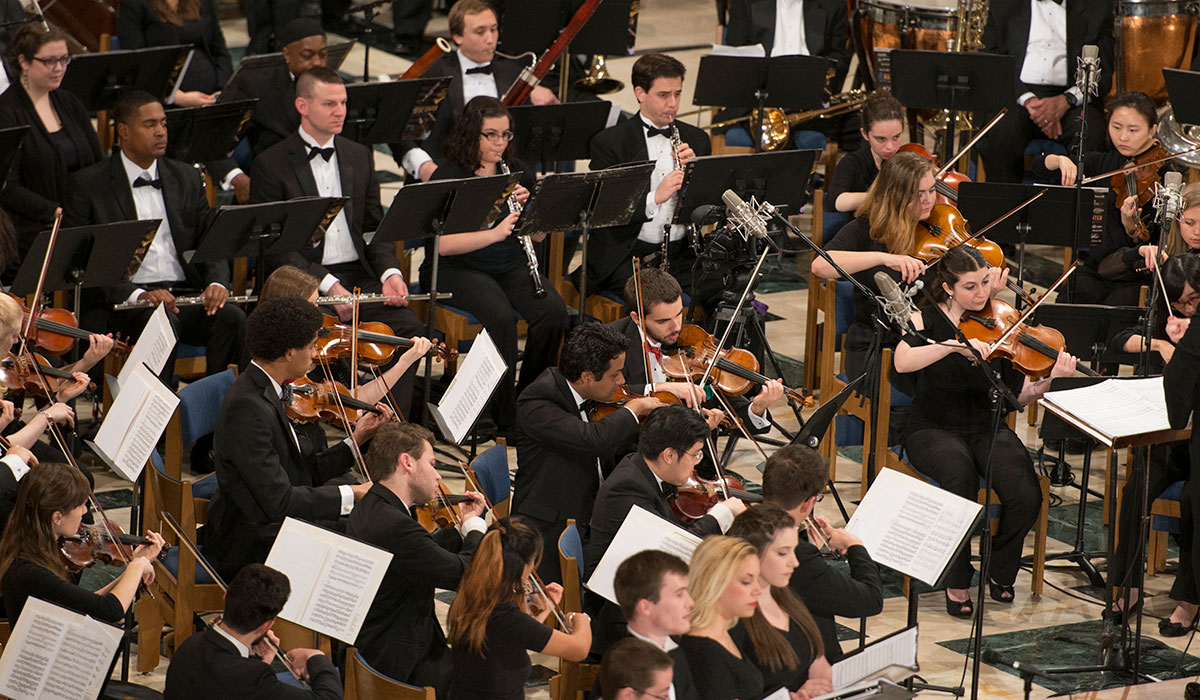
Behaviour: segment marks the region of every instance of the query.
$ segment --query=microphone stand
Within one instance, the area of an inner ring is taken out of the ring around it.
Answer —
[[[1084,64],[1084,69],[1085,78],[1083,82],[1082,97],[1079,106],[1080,127],[1075,150],[1077,167],[1077,173],[1075,185],[1075,233],[1074,248],[1072,252],[1072,261],[1076,260],[1081,249],[1082,230],[1085,225],[1090,226],[1091,217],[1082,215],[1081,209],[1083,200],[1082,191],[1084,177],[1083,164],[1087,130],[1087,111],[1092,93],[1092,84],[1094,80],[1093,71],[1100,69],[1089,61]],[[1076,281],[1073,277],[1069,283],[1069,294],[1071,299],[1075,299]],[[1090,248],[1090,233],[1087,241]]]

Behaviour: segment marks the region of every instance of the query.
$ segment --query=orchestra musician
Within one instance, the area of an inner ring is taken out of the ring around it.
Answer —
[[[937,269],[938,283],[932,293],[938,305],[926,307],[909,321],[928,341],[908,332],[895,349],[894,366],[898,373],[916,373],[916,390],[909,425],[903,443],[912,466],[948,491],[971,501],[979,491],[979,478],[990,463],[993,476],[990,487],[999,495],[1002,511],[998,533],[992,538],[988,586],[991,599],[1012,604],[1024,538],[1033,525],[1041,504],[1041,492],[1030,455],[1021,439],[1001,421],[994,439],[991,430],[991,383],[980,368],[973,365],[974,355],[956,336],[956,328],[966,314],[981,311],[990,301],[994,276],[978,249],[965,245],[951,248],[942,258]],[[1023,407],[1047,391],[1051,378],[1074,375],[1077,360],[1065,352],[1060,352],[1048,378],[1035,381],[1023,375],[1009,359],[995,358],[988,363]],[[968,591],[974,572],[968,546],[953,559],[946,573],[946,610],[953,617],[969,618],[975,610]],[[987,360],[988,344],[971,337],[969,344]]]
[[[242,569],[229,584],[221,617],[215,624],[183,641],[172,656],[167,672],[164,693],[165,700],[201,700],[215,696],[235,700],[271,697],[280,700],[340,700],[343,696],[341,678],[329,657],[317,649],[288,649],[284,662],[295,675],[305,681],[309,687],[303,688],[280,680],[272,669],[279,640],[270,629],[290,596],[290,582],[285,574],[261,564],[251,564]]]
[[[140,49],[149,47],[186,45],[192,47],[192,54],[179,81],[176,91],[168,101],[177,107],[197,107],[213,104],[217,94],[228,81],[232,72],[232,59],[221,27],[217,0],[123,0],[117,13],[117,31],[121,49]]]
[[[852,151],[840,158],[828,183],[824,199],[823,234],[839,230],[865,201],[867,191],[885,161],[894,156],[901,146],[904,132],[904,109],[889,91],[872,92],[866,99],[860,113],[860,134],[867,147]]]
[[[521,393],[517,402],[520,437],[517,447],[518,467],[514,483],[512,513],[521,515],[540,532],[547,548],[537,571],[545,581],[561,581],[556,542],[570,518],[582,524],[589,522],[600,481],[612,471],[622,454],[617,451],[636,440],[639,421],[662,403],[654,397],[635,398],[601,420],[589,421],[587,410],[597,402],[608,402],[624,382],[622,371],[626,349],[626,339],[614,330],[598,324],[583,323],[567,336],[559,367],[549,367]]]
[[[366,458],[374,484],[350,515],[345,534],[391,553],[392,559],[355,642],[364,659],[379,673],[411,685],[436,688],[439,698],[446,697],[450,674],[450,658],[444,633],[434,612],[435,589],[456,590],[485,532],[483,497],[472,493],[472,500],[461,505],[461,520],[455,527],[442,529],[430,535],[416,520],[416,508],[434,501],[439,494],[440,475],[435,467],[434,433],[414,423],[389,423],[377,430]]]
[[[520,213],[502,205],[493,225],[482,230],[440,237],[438,290],[453,293],[453,305],[474,315],[488,332],[508,367],[505,375],[491,398],[491,415],[499,435],[510,436],[515,428],[517,395],[556,361],[568,321],[565,303],[541,272],[532,272],[522,245],[514,231]],[[499,99],[481,95],[468,102],[443,144],[442,158],[433,180],[493,176],[508,171],[523,174],[511,197],[524,207],[537,180],[533,171],[515,157],[512,116]],[[529,324],[519,376],[516,371],[518,358],[517,315]],[[429,290],[433,247],[432,240],[426,242],[426,257],[421,269],[421,287]],[[538,299],[531,274],[537,274],[543,297]],[[546,237],[539,233],[530,243],[538,243]]]
[[[673,683],[674,675],[674,659],[661,649],[649,642],[633,638],[628,638],[617,643],[602,657],[597,682],[600,690],[599,697],[603,700],[636,700],[644,696],[655,698],[679,698],[674,693]]]

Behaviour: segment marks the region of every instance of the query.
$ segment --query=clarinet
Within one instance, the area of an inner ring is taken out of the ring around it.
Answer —
[[[682,170],[683,166],[679,154],[679,150],[682,144],[676,124],[672,121],[670,139],[671,147],[671,153],[674,170]],[[660,269],[666,273],[669,269],[668,255],[670,240],[670,235],[672,226],[669,221],[664,226],[662,243],[661,244],[661,256]]]
[[[517,235],[527,261],[527,267],[532,280],[535,298],[540,299],[546,297],[546,291],[543,285],[539,270],[539,262],[533,242],[529,236]],[[506,199],[510,213],[520,213],[523,207],[513,194]],[[499,171],[503,174],[510,174],[510,169],[505,161],[500,160],[497,165]]]

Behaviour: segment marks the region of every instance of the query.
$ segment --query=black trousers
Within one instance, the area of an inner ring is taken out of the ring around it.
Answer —
[[[1170,592],[1171,599],[1195,604],[1200,602],[1200,589],[1198,589],[1196,566],[1200,563],[1200,539],[1196,535],[1195,522],[1200,516],[1200,489],[1194,480],[1188,480],[1183,487],[1180,504],[1181,517],[1180,522],[1180,557],[1177,576]]]
[[[1109,565],[1109,585],[1126,587],[1135,584],[1135,579],[1130,570],[1136,562],[1129,561],[1133,544],[1139,541],[1140,524],[1139,519],[1143,500],[1142,496],[1143,470],[1147,468],[1147,452],[1145,448],[1135,450],[1135,470],[1129,476],[1122,490],[1121,508],[1118,515],[1119,537],[1113,558]],[[1186,441],[1156,446],[1149,452],[1149,496],[1146,502],[1150,504],[1175,482],[1188,479],[1190,475],[1190,452]]]
[[[438,292],[452,292],[451,306],[465,310],[477,318],[488,332],[508,367],[506,375],[497,387],[490,402],[492,419],[499,428],[506,428],[516,424],[516,400],[519,393],[548,367],[556,365],[567,322],[566,305],[547,280],[543,279],[546,296],[541,299],[535,298],[532,280],[525,265],[515,266],[500,274],[491,274],[454,261],[452,255],[440,259]],[[519,379],[517,373],[517,313],[528,323],[528,332]],[[428,270],[422,269],[422,289],[429,289]]]
[[[989,182],[1022,183],[1024,171],[1024,150],[1031,140],[1048,138],[1031,119],[1025,107],[1013,103],[1006,114],[988,133],[980,142],[978,146]],[[1105,141],[1105,121],[1097,102],[1093,100],[1087,111],[1084,152],[1101,150]],[[1078,108],[1073,108],[1065,114],[1062,121],[1062,135],[1056,141],[1066,147],[1074,161],[1079,132],[1085,121],[1080,118]],[[1051,94],[1061,93],[1062,88],[1051,88]],[[976,123],[986,123],[986,118]]]
[[[1032,461],[1025,446],[1012,430],[1002,425],[998,434],[992,459],[993,469],[993,489],[1000,498],[1002,510],[998,531],[992,540],[990,578],[1000,585],[1012,585],[1019,570],[1024,538],[1035,523],[1041,504],[1041,492]],[[964,434],[934,428],[924,428],[913,431],[906,439],[904,444],[913,467],[938,482],[942,488],[970,501],[975,501],[988,459],[991,444],[989,431]],[[974,570],[970,562],[970,544],[951,563],[944,579],[947,588],[968,588],[971,584]]]
[[[543,542],[543,554],[536,572],[544,583],[562,583],[561,566],[558,551],[558,540],[566,526],[566,518],[559,522],[550,522],[522,513],[518,514],[527,521],[542,534]]]

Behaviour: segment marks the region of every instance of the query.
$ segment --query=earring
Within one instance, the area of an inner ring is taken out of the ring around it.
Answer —
[[[28,73],[23,73],[21,77],[21,82],[23,87],[27,90],[29,86],[29,82]]]

